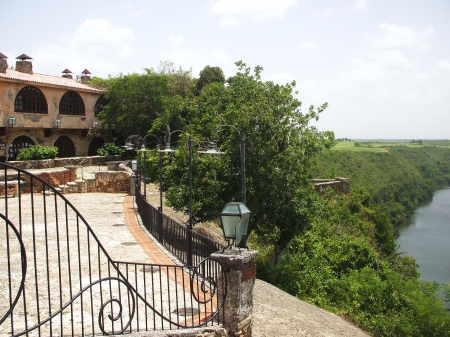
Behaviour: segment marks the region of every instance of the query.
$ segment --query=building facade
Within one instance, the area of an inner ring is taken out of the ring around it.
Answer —
[[[15,69],[8,68],[7,57],[0,52],[0,122],[0,160],[15,160],[20,149],[32,145],[57,146],[59,150],[58,158],[69,157],[95,155],[98,148],[107,142],[113,142],[111,131],[102,128],[97,116],[106,102],[103,96],[104,91],[87,85],[86,82],[90,79],[88,70],[84,70],[79,80],[73,79],[70,70],[65,69],[61,77],[33,73],[31,58],[24,54],[18,57]]]

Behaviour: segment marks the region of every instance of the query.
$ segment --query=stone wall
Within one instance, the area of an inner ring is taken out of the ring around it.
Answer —
[[[90,157],[80,157],[60,158],[41,160],[15,161],[8,161],[6,163],[19,168],[26,169],[39,169],[59,167],[74,166],[94,166],[101,165],[108,161],[120,160],[121,156],[92,156]]]
[[[96,186],[97,192],[114,193],[120,192],[129,193],[130,187],[130,173],[123,171],[104,171],[96,173]]]
[[[338,190],[344,193],[349,193],[350,191],[350,179],[348,178],[337,178],[333,179],[313,179],[308,181],[312,183],[313,183],[317,192],[320,193],[324,193],[326,189],[330,187]]]

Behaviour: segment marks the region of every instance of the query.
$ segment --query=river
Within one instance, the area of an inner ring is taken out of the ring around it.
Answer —
[[[419,271],[423,280],[434,281],[439,283],[450,282],[450,188],[445,188],[436,191],[432,201],[422,204],[413,214],[413,215],[398,228],[400,235],[396,242],[400,245],[399,251],[404,251],[415,258],[419,266]]]

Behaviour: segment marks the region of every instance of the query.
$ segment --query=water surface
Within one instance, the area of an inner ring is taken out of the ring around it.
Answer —
[[[434,281],[439,283],[450,282],[450,188],[446,188],[437,191],[434,195],[433,200],[424,204],[415,211],[413,215],[398,228],[400,235],[396,242],[401,245],[398,251],[404,251],[409,255],[414,257],[419,265],[419,271],[423,280]]]

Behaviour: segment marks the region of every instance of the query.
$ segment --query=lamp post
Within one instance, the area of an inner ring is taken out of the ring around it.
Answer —
[[[136,148],[139,148],[140,144],[142,140],[142,137],[138,135],[131,135],[126,139],[124,147],[123,145],[122,147],[126,150],[130,150],[130,151],[134,150],[136,145]],[[139,189],[138,188],[139,193],[141,191],[140,172],[140,165],[137,165],[137,162],[136,160],[137,169],[132,171],[135,171],[136,176],[136,185],[137,185]],[[132,160],[132,164],[133,166],[133,162]]]
[[[188,207],[189,217],[187,229],[187,235],[186,239],[187,243],[187,265],[192,267],[192,231],[193,227],[192,204],[192,141],[190,136],[185,132],[181,130],[175,130],[169,134],[168,138],[169,140],[171,135],[177,132],[181,133],[186,134],[188,138],[188,166],[189,174],[188,172],[189,200]],[[175,151],[170,148],[170,143],[167,143],[165,149],[159,152],[166,153],[170,153]]]
[[[220,216],[225,238],[229,242],[229,240],[234,239],[235,241],[235,245],[243,248],[247,248],[247,237],[248,225],[251,213],[246,204],[246,182],[245,159],[245,133],[240,131],[235,127],[229,124],[225,124],[219,126],[213,130],[211,138],[213,138],[217,131],[221,128],[226,127],[234,129],[238,133],[240,140],[241,168],[241,185],[242,203],[228,203],[220,214]],[[216,144],[212,141],[210,141],[207,151],[199,151],[200,153],[213,154],[224,154],[224,152],[216,151]],[[230,224],[234,224],[234,234],[230,231],[233,226]]]
[[[140,151],[145,153],[144,154],[144,200],[146,200],[146,180],[147,182],[146,173],[146,138],[150,136],[156,138],[157,142],[157,149],[161,150],[160,149],[161,145],[161,141],[160,138],[153,134],[147,134],[147,135],[141,138],[141,147]],[[159,168],[160,172],[160,203],[159,212],[162,212],[162,165],[161,152],[160,154]]]
[[[138,135],[132,135],[127,138],[124,146],[121,147],[127,150],[133,150],[138,147],[138,151],[144,152],[144,198],[146,201],[146,142],[146,138],[150,136],[157,139],[157,147],[160,151],[161,147],[161,139],[153,134],[147,134],[146,136],[142,137]],[[162,158],[160,153],[159,169],[160,171],[160,205],[158,211],[162,213]],[[139,180],[139,191],[141,191],[141,183]],[[139,167],[140,169],[140,164]]]

